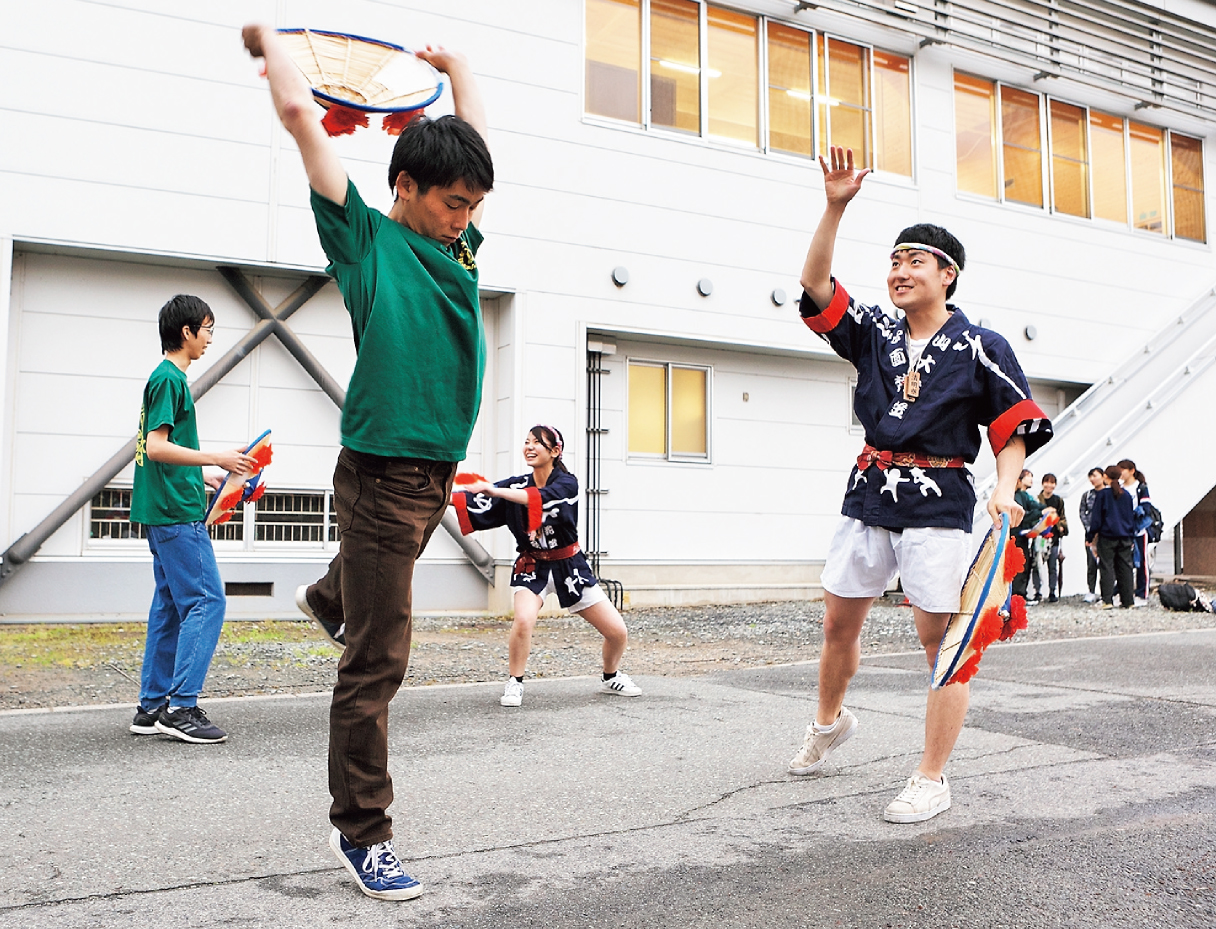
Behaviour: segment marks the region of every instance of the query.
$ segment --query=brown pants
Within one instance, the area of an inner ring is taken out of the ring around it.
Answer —
[[[412,580],[414,565],[448,507],[456,463],[370,455],[342,448],[334,474],[334,501],[341,546],[325,577],[307,589],[308,602],[317,614],[328,620],[346,623],[346,647],[339,664],[330,712],[329,785],[332,798],[330,821],[353,845],[366,847],[392,837],[392,819],[386,812],[393,799],[392,781],[388,771],[388,705],[405,678],[410,654]]]

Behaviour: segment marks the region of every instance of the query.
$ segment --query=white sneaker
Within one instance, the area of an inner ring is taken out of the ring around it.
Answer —
[[[816,730],[814,723],[808,725],[803,746],[796,756],[790,761],[788,768],[789,773],[800,776],[814,773],[824,764],[831,753],[855,733],[858,723],[856,717],[846,708],[842,707],[836,721],[828,731],[824,732]]]
[[[523,683],[511,676],[506,683],[503,695],[500,699],[500,704],[505,707],[518,707],[522,705],[523,691]]]
[[[1098,598],[1095,593],[1087,593],[1083,598],[1084,603],[1094,603]]]
[[[632,697],[640,695],[642,691],[640,687],[633,682],[629,676],[622,671],[618,671],[612,678],[601,681],[600,692],[610,694]]]
[[[1147,599],[1138,597],[1134,598],[1134,608],[1140,608],[1147,607],[1148,603]]]
[[[904,789],[884,810],[884,819],[889,822],[898,823],[913,823],[928,820],[951,807],[951,797],[949,785],[944,775],[941,784],[929,779],[917,771],[908,781]]]

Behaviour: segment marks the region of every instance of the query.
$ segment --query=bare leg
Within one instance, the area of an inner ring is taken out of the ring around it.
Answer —
[[[514,618],[509,640],[509,674],[514,677],[523,677],[530,651],[531,636],[540,610],[543,605],[544,600],[527,589],[517,589],[514,595]]]
[[[918,770],[928,778],[940,781],[946,764],[963,726],[969,702],[969,683],[954,683],[937,690],[930,689],[927,698],[925,725],[925,747]],[[941,640],[952,614],[948,613],[929,613],[913,607],[918,636],[925,651],[930,669],[933,667]]]
[[[816,722],[825,726],[833,724],[839,715],[849,683],[856,672],[860,662],[860,637],[863,624],[875,598],[843,598],[825,591],[824,643],[819,668],[819,683]]]
[[[628,635],[626,626],[621,616],[610,601],[602,601],[581,611],[579,615],[595,628],[604,638],[602,649],[603,671],[611,675],[617,671],[627,645]]]

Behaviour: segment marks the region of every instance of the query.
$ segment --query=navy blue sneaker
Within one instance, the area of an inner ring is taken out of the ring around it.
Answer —
[[[155,725],[161,711],[167,708],[167,702],[159,705],[155,708],[150,710],[145,710],[142,705],[138,705],[132,723],[128,729],[133,733],[139,735],[153,735],[159,732]]]
[[[172,711],[167,704],[161,710],[154,726],[158,731],[184,741],[197,744],[225,742],[228,736],[226,732],[210,722],[201,708],[197,706],[179,708]]]
[[[334,853],[353,876],[364,894],[377,899],[396,901],[412,899],[423,893],[421,884],[405,872],[390,840],[368,847],[352,846],[338,829],[334,828],[331,834],[329,845]]]
[[[301,585],[296,589],[295,601],[298,608],[302,613],[315,622],[332,642],[341,648],[345,648],[345,623],[334,623],[319,616],[313,609],[307,599],[307,593],[308,585]]]

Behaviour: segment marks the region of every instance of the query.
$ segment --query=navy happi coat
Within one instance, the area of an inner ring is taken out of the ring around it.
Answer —
[[[513,587],[524,587],[541,596],[551,578],[561,606],[567,608],[582,598],[584,588],[594,586],[597,582],[582,551],[575,552],[571,557],[555,561],[541,561],[530,557],[530,553],[564,548],[578,542],[578,480],[572,473],[554,469],[544,488],[537,488],[532,474],[512,477],[494,483],[496,487],[526,490],[529,500],[527,506],[483,494],[455,493],[453,500],[463,534],[506,525],[515,538],[519,555],[511,582]]]
[[[888,316],[878,307],[856,303],[835,280],[834,299],[822,310],[804,292],[799,309],[805,323],[858,371],[854,409],[865,430],[866,444],[882,451],[975,462],[981,446],[980,428],[984,426],[993,454],[999,453],[1014,434],[1024,437],[1028,456],[1052,438],[1052,424],[1031,397],[1029,386],[1010,345],[1001,335],[971,323],[959,308],[949,305],[950,317],[927,344],[917,366],[921,378],[918,398],[905,400],[903,388],[908,369],[906,321]],[[938,527],[971,530],[976,500],[971,472],[965,467],[887,466],[874,462],[852,468],[841,512],[870,526],[889,528]]]

